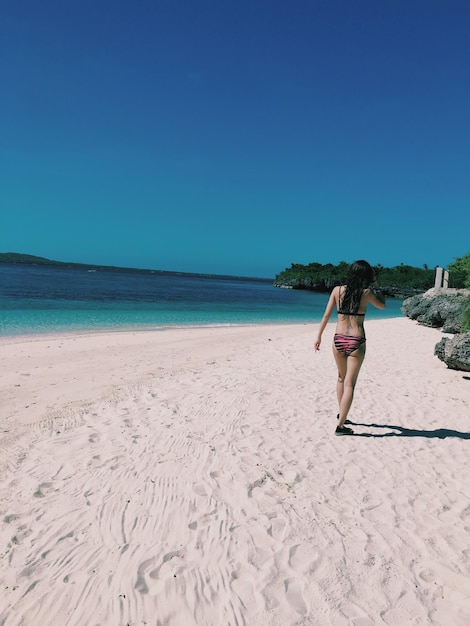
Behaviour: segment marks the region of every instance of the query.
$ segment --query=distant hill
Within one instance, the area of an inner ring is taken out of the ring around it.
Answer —
[[[197,273],[152,269],[133,268],[116,266],[100,265],[85,263],[79,263],[58,261],[52,260],[42,257],[19,253],[8,252],[4,253],[0,253],[0,263],[5,263],[31,265],[41,265],[71,267],[79,267],[83,268],[110,271],[149,273],[171,276],[192,276],[212,278],[234,279],[264,282],[272,282],[272,279],[259,277],[253,277],[230,275]]]
[[[57,261],[51,260],[42,257],[31,255],[18,253],[8,252],[6,253],[0,253],[0,263],[17,263],[28,264],[51,265],[69,265],[69,264]]]

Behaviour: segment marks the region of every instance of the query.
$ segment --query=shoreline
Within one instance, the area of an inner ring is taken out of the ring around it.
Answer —
[[[37,337],[58,336],[64,336],[80,334],[104,334],[116,332],[152,332],[196,328],[212,328],[261,326],[301,326],[317,324],[321,321],[323,309],[318,314],[318,320],[312,317],[285,319],[267,320],[257,321],[253,319],[249,321],[222,321],[175,323],[143,324],[102,327],[91,327],[93,326],[54,328],[42,331],[30,332],[6,332],[0,335],[0,341],[11,338],[32,339]],[[368,321],[381,321],[389,319],[400,319],[408,317],[401,310],[397,313],[386,309],[380,312],[369,311]],[[384,312],[383,316],[379,315]]]
[[[106,624],[215,626],[232,623],[262,626],[313,624],[369,626],[410,622],[436,625],[464,622],[470,611],[470,566],[461,539],[470,532],[470,469],[468,465],[470,376],[448,369],[432,352],[442,333],[404,318],[366,321],[367,350],[350,416],[356,436],[335,437],[335,366],[330,346],[336,323],[328,323],[319,354],[312,349],[318,323],[154,330],[1,338],[0,453],[3,479],[0,488],[0,540],[2,547],[0,620],[5,626]]]
[[[211,322],[199,323],[195,322],[168,324],[150,325],[123,326],[117,327],[102,327],[66,328],[62,330],[59,329],[34,332],[25,332],[0,334],[0,343],[5,340],[13,339],[24,340],[35,340],[36,338],[59,337],[65,337],[79,335],[97,335],[118,333],[141,332],[158,332],[187,329],[238,328],[253,327],[300,326],[320,324],[322,312],[318,319],[311,319],[300,320],[296,319],[283,321],[261,321]],[[378,317],[368,317],[367,322],[374,322],[395,319],[410,319],[402,312],[398,315],[391,314],[387,309],[383,309],[380,313],[384,312],[384,316],[379,318],[379,312],[371,311]]]

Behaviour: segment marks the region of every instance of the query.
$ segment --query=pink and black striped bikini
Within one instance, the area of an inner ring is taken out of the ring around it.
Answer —
[[[337,350],[347,356],[348,356],[366,342],[366,338],[362,336],[351,335],[347,335],[339,333],[334,334],[334,345]],[[338,313],[344,315],[352,315],[364,317],[366,313],[351,313],[339,310]]]

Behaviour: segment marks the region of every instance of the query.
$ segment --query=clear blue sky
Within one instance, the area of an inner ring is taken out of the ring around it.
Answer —
[[[469,0],[97,0],[2,0],[0,7],[0,204],[0,251],[29,253],[59,260],[173,270],[271,277],[292,263],[352,261],[364,257],[374,264],[445,265],[470,251],[470,8]]]

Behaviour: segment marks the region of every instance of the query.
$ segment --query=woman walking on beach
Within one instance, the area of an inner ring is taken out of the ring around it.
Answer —
[[[364,327],[364,321],[367,305],[370,303],[380,309],[385,308],[385,299],[377,283],[374,272],[370,264],[363,260],[358,260],[351,265],[348,271],[345,285],[336,286],[331,294],[323,316],[314,346],[316,351],[320,350],[321,337],[335,307],[338,313],[338,318],[333,343],[333,352],[338,370],[337,393],[339,407],[338,422],[335,435],[348,435],[353,434],[353,430],[344,426],[353,398],[356,382],[366,353],[366,341]]]

